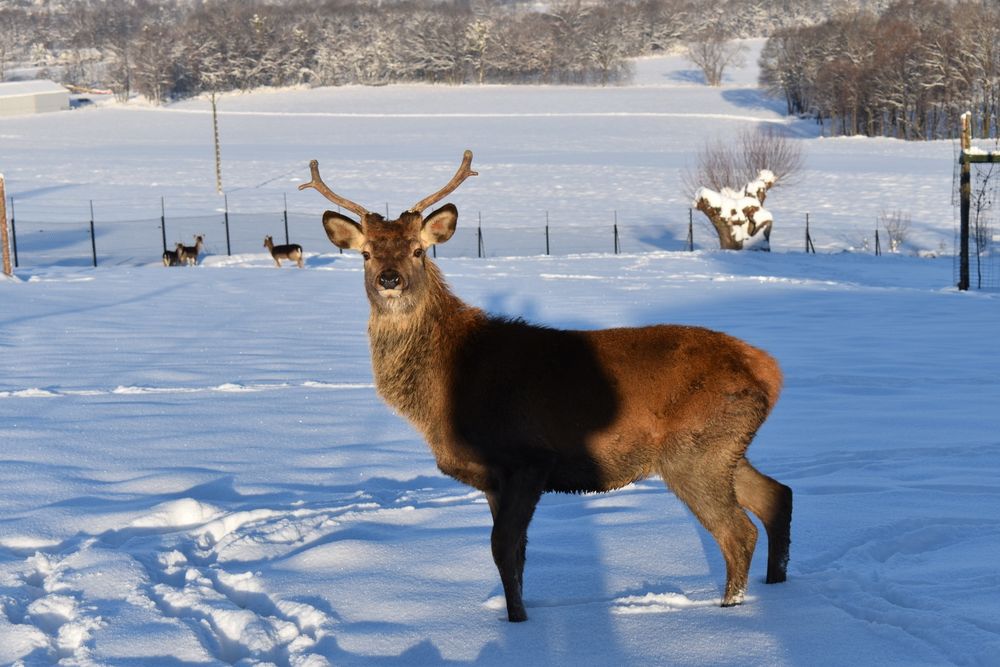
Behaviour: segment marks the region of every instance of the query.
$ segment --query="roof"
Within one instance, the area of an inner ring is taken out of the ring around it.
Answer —
[[[0,98],[5,97],[12,97],[30,95],[58,93],[68,93],[67,89],[61,85],[49,80],[39,79],[35,80],[12,82],[4,82],[0,83]]]

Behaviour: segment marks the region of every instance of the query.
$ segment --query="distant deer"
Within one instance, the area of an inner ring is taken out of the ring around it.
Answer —
[[[301,246],[297,244],[278,245],[274,245],[271,236],[266,236],[264,240],[264,245],[269,251],[277,266],[280,268],[282,259],[295,261],[299,268],[303,268],[303,251]]]
[[[177,243],[174,250],[165,250],[162,257],[163,264],[167,267],[174,266],[179,266],[184,264],[184,245],[181,243]]]
[[[457,208],[449,203],[423,217],[423,210],[447,196],[471,175],[472,153],[467,150],[459,170],[447,185],[390,221],[332,192],[321,179],[317,161],[310,162],[312,180],[299,188],[314,188],[361,221],[327,210],[322,222],[330,240],[339,248],[359,250],[364,258],[364,284],[370,304],[369,335],[374,377],[379,394],[423,433],[441,471],[485,493],[493,518],[492,551],[505,594],[509,621],[527,620],[522,594],[527,529],[542,492],[605,492],[658,473],[717,541],[725,560],[727,574],[722,606],[741,603],[758,532],[743,508],[760,517],[768,536],[767,584],[786,580],[792,506],[792,489],[757,471],[744,456],[748,446],[777,400],[783,379],[777,362],[767,353],[725,334],[698,327],[667,325],[585,331],[558,330],[489,315],[454,296],[426,250],[450,239],[456,228]]]
[[[188,265],[196,265],[204,246],[203,235],[195,235],[194,238],[196,242],[195,245],[191,246],[183,245],[183,255],[184,259]]]

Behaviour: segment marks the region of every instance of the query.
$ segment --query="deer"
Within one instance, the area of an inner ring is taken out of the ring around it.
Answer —
[[[269,251],[276,264],[280,268],[282,259],[295,261],[299,268],[303,268],[303,251],[301,246],[297,244],[278,245],[274,245],[272,238],[269,234],[264,240],[264,245]]]
[[[162,257],[163,265],[166,267],[184,265],[184,245],[179,242],[176,245],[174,250],[165,250]]]
[[[489,314],[455,296],[427,249],[450,240],[456,229],[459,210],[451,202],[424,214],[472,175],[472,151],[465,151],[460,167],[448,184],[390,221],[332,191],[320,177],[318,160],[310,161],[311,180],[298,188],[315,190],[357,218],[327,210],[321,220],[329,240],[339,248],[359,251],[363,259],[364,288],[370,305],[368,332],[376,392],[422,434],[441,472],[484,493],[493,521],[490,542],[511,623],[528,620],[522,592],[528,527],[543,492],[609,492],[657,474],[716,540],[725,562],[726,580],[721,605],[726,608],[743,603],[758,531],[747,510],[762,522],[768,541],[766,584],[785,582],[790,548],[792,489],[757,470],[746,458],[746,450],[778,399],[783,377],[777,361],[768,353],[730,335],[705,328],[667,324],[588,330],[562,330]]]
[[[185,262],[189,265],[196,265],[204,246],[204,239],[203,235],[194,235],[195,245],[191,246],[183,245],[183,257]]]

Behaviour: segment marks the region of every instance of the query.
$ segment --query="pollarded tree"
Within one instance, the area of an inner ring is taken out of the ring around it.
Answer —
[[[773,217],[763,205],[769,191],[779,181],[785,184],[793,182],[802,169],[803,161],[800,147],[782,134],[770,129],[743,130],[733,142],[718,141],[707,144],[699,153],[697,169],[685,175],[685,184],[692,197],[694,207],[705,214],[719,237],[720,248],[737,250],[750,248],[768,250]],[[744,185],[735,187],[736,182]]]

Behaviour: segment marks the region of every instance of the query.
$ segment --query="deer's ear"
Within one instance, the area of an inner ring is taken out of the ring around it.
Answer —
[[[424,221],[420,235],[422,243],[426,247],[448,241],[455,232],[458,214],[457,208],[451,204],[446,204],[428,215]]]
[[[330,241],[339,248],[360,250],[365,241],[365,237],[360,224],[341,214],[331,211],[325,211],[323,217],[323,226]]]

